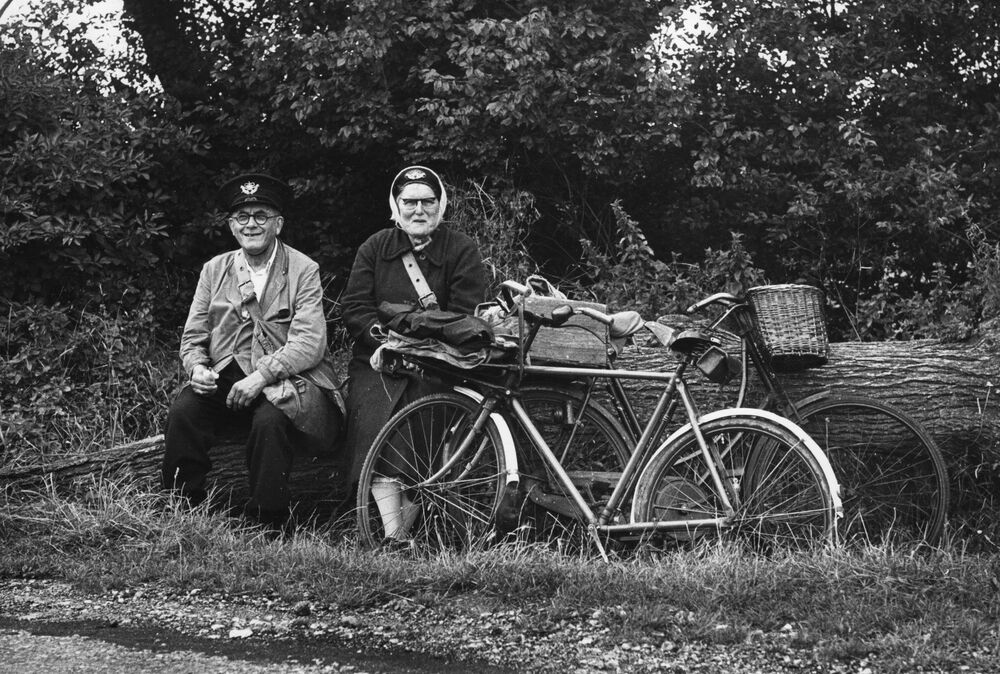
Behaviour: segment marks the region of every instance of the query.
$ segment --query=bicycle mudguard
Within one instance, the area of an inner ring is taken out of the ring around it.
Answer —
[[[506,420],[501,414],[494,412],[489,417],[497,430],[502,442],[506,469],[506,484],[515,486],[519,481],[518,463],[513,435]],[[484,396],[478,392],[470,388],[462,386],[454,386],[453,391],[474,401],[478,404],[483,402]]]
[[[806,433],[802,428],[787,418],[759,408],[729,408],[711,412],[699,417],[699,422],[707,422],[719,418],[740,415],[765,419],[782,426],[797,437],[806,447],[816,460],[824,474],[831,488],[836,520],[843,518],[843,509],[840,484],[836,477],[829,459],[813,438]],[[646,462],[636,481],[637,485],[648,479],[646,474],[656,458],[681,436],[693,429],[689,422],[675,431],[657,448]],[[631,517],[634,521],[638,514],[632,512]]]
[[[811,394],[803,398],[794,401],[795,408],[802,408],[817,401],[828,398],[834,395],[834,393],[831,389],[827,388]]]

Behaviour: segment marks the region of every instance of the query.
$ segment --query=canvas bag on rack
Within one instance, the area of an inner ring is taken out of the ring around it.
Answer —
[[[526,357],[533,363],[541,363],[604,367],[608,362],[609,337],[607,326],[587,316],[577,314],[558,327],[541,327]],[[518,316],[516,302],[523,303],[524,308],[537,315],[550,316],[552,311],[562,306],[587,307],[606,313],[608,306],[600,303],[567,299],[565,294],[542,276],[532,275],[527,278],[524,285],[531,291],[525,296],[516,296],[511,304],[501,298],[496,302],[481,306],[477,313],[491,322],[497,341],[519,340],[521,327]]]
[[[409,304],[381,302],[377,310],[379,320],[385,330],[390,330],[399,334],[415,338],[429,338],[438,340],[464,353],[470,353],[490,347],[493,343],[493,329],[485,320],[467,314],[437,309],[416,309]]]

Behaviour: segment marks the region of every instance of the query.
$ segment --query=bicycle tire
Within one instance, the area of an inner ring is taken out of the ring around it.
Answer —
[[[798,410],[802,426],[826,452],[841,486],[844,516],[839,526],[841,539],[846,543],[938,543],[943,532],[950,498],[947,468],[940,450],[921,424],[907,414],[886,403],[862,396],[836,395],[804,403]]]
[[[759,411],[726,410],[704,416],[698,427],[708,443],[714,444],[724,458],[722,479],[730,481],[737,498],[733,504],[735,512],[724,526],[713,530],[724,539],[740,541],[759,551],[789,548],[802,549],[830,542],[835,536],[838,505],[836,481],[817,446],[791,424],[766,418],[770,414]],[[711,478],[693,428],[687,427],[675,433],[653,456],[639,477],[633,501],[632,522],[637,523],[724,517],[721,497]],[[673,531],[664,535],[676,541],[696,541],[713,534],[712,530],[690,528]]]
[[[360,476],[357,497],[357,514],[359,535],[362,543],[373,548],[385,539],[381,515],[372,492],[373,481],[379,477],[399,479],[406,494],[415,507],[413,521],[406,532],[418,550],[432,553],[446,550],[461,551],[489,545],[495,537],[495,514],[504,492],[507,472],[503,437],[493,421],[488,422],[473,446],[441,478],[430,484],[422,484],[443,469],[479,413],[480,405],[465,395],[450,392],[430,395],[410,403],[394,415],[376,437],[366,457]]]

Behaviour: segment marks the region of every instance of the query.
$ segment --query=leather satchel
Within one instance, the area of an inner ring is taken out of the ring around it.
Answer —
[[[472,353],[494,345],[494,335],[492,327],[483,319],[467,314],[437,309],[416,309],[408,304],[382,302],[376,311],[383,328],[409,337],[435,339],[453,347],[462,353]]]

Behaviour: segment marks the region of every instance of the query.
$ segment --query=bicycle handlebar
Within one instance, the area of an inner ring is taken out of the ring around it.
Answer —
[[[697,312],[712,304],[718,303],[728,307],[734,306],[742,303],[742,300],[736,296],[729,293],[716,293],[693,304],[686,309],[686,314],[692,314]]]
[[[590,307],[575,307],[573,313],[585,315],[610,327],[614,326],[614,317]]]
[[[615,317],[589,307],[575,307],[567,304],[556,306],[548,316],[538,314],[525,310],[525,316],[531,322],[546,326],[558,327],[575,315],[585,315],[613,329],[615,322]]]
[[[553,310],[550,317],[541,316],[530,312],[531,319],[544,325],[557,326],[565,322],[576,313],[586,315],[610,327],[614,325],[614,317],[589,307],[573,307],[567,304],[558,306]],[[510,280],[506,280],[501,283],[501,289],[515,295],[526,297],[532,294],[533,290],[529,286]]]
[[[532,292],[529,287],[511,280],[506,280],[502,282],[501,287],[517,295],[526,296]]]

